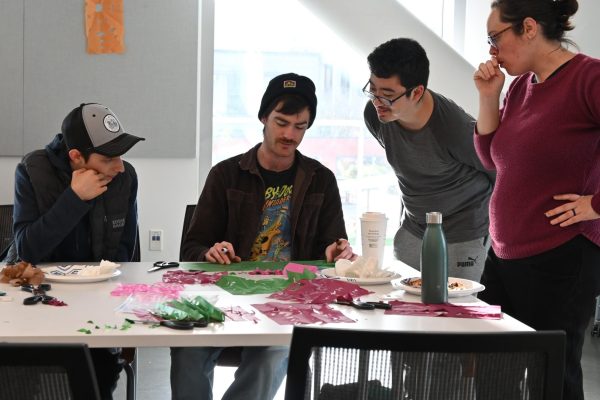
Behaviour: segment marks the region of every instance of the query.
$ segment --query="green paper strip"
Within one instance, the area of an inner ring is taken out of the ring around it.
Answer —
[[[259,261],[243,261],[238,263],[233,263],[229,265],[214,264],[205,262],[203,263],[185,262],[180,264],[183,269],[192,271],[199,270],[210,272],[239,271],[250,271],[258,269],[263,270],[281,270],[290,262],[286,261],[265,262]],[[310,261],[291,261],[292,263],[316,266],[319,270],[336,267],[334,263],[329,263],[324,260],[314,260]]]
[[[305,269],[303,273],[298,273],[290,272],[287,279],[278,278],[257,280],[244,278],[233,275],[226,275],[220,278],[216,283],[216,285],[232,294],[237,295],[264,294],[268,294],[278,292],[285,289],[292,283],[301,279],[312,279],[316,277],[316,275],[308,270]]]

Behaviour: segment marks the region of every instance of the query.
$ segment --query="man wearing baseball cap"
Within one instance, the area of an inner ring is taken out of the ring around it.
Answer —
[[[314,84],[309,78],[292,73],[276,76],[270,81],[261,101],[258,118],[263,125],[263,140],[245,153],[220,162],[211,169],[198,202],[182,247],[183,261],[206,261],[228,265],[242,260],[265,261],[282,261],[326,259],[330,262],[340,259],[352,259],[356,257],[348,243],[337,184],[333,173],[319,162],[303,155],[297,150],[307,130],[315,121],[317,102]],[[274,397],[286,373],[288,347],[243,347],[241,360],[234,381],[223,396],[223,400],[268,400]],[[171,348],[171,378],[172,400],[212,399],[213,372],[217,358],[223,349],[212,347]]]
[[[137,240],[137,176],[133,167],[120,158],[135,144],[144,139],[126,133],[116,116],[109,108],[99,104],[82,104],[70,112],[63,121],[62,130],[44,149],[34,151],[26,155],[16,167],[13,224],[15,241],[9,252],[10,261],[22,260],[34,264],[45,262],[98,262],[102,259],[119,262],[132,261]],[[91,349],[102,399],[111,399],[121,368],[118,349]]]

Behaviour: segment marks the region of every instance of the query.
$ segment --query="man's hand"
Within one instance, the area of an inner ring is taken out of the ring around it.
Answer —
[[[353,261],[358,257],[353,251],[349,243],[346,239],[338,239],[337,241],[329,245],[325,250],[325,254],[327,262],[332,262],[336,261],[340,259],[347,259]]]
[[[80,199],[84,201],[90,200],[95,198],[107,191],[107,186],[112,180],[112,178],[104,175],[94,170],[82,168],[73,171],[72,175],[71,188]]]
[[[214,263],[225,264],[229,265],[233,262],[236,263],[241,261],[240,257],[235,255],[235,251],[232,244],[228,242],[222,241],[224,242],[216,243],[209,249],[205,255],[205,259],[210,262]]]

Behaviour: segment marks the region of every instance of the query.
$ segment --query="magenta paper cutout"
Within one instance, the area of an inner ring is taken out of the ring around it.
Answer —
[[[220,272],[212,274],[205,273],[201,271],[190,271],[175,270],[171,271],[167,271],[162,277],[162,281],[166,283],[194,284],[213,284],[217,282],[223,275],[228,275],[228,272]]]
[[[269,302],[262,304],[252,304],[252,306],[271,319],[281,325],[311,324],[316,323],[350,323],[355,321],[347,317],[339,311],[335,310],[324,304],[305,304],[289,303]]]
[[[394,300],[389,302],[393,309],[385,310],[385,314],[421,316],[442,317],[465,318],[484,319],[502,319],[501,307],[496,305],[472,305],[438,304],[426,304],[410,302],[406,302]]]
[[[300,264],[291,262],[284,267],[283,272],[287,277],[287,272],[292,272],[302,274],[306,270],[316,274],[320,271],[319,270],[316,266]]]
[[[128,296],[134,294],[143,294],[152,297],[162,297],[175,299],[179,297],[179,293],[184,290],[184,285],[158,282],[151,285],[145,284],[118,284],[116,288],[110,293],[113,296]]]
[[[311,280],[303,279],[292,284],[282,291],[270,295],[269,298],[287,301],[292,301],[313,304],[323,304],[334,303],[339,296],[357,298],[361,296],[372,293],[356,284],[348,282],[323,278],[316,278]]]
[[[245,310],[239,306],[233,306],[231,307],[224,307],[219,309],[224,313],[226,317],[233,321],[239,322],[240,321],[250,321],[258,324],[259,319],[254,312],[250,312]]]

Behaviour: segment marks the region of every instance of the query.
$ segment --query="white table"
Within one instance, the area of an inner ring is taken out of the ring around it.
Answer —
[[[162,272],[145,272],[153,263],[125,263],[121,266],[122,274],[109,280],[95,283],[52,283],[52,289],[48,294],[66,302],[69,306],[59,307],[40,304],[25,307],[21,301],[32,294],[2,283],[0,288],[13,298],[13,302],[0,302],[0,342],[40,343],[66,343],[73,342],[86,343],[91,347],[149,347],[194,346],[238,346],[289,345],[293,327],[289,325],[279,325],[248,305],[279,300],[267,299],[265,295],[234,296],[214,285],[203,285],[202,290],[208,293],[220,292],[218,305],[238,305],[249,311],[256,311],[260,323],[227,321],[221,324],[211,324],[206,328],[197,328],[192,331],[180,331],[162,327],[157,328],[136,324],[126,330],[104,329],[104,325],[116,325],[120,327],[129,315],[113,311],[124,301],[124,298],[111,296],[110,292],[120,283],[152,283],[160,281]],[[501,320],[463,319],[436,317],[385,315],[383,310],[365,311],[346,306],[331,305],[358,322],[329,324],[333,328],[380,330],[468,332],[501,331],[532,331],[529,327],[507,315]],[[411,268],[398,262],[393,267],[404,276],[413,276],[417,273]],[[390,284],[364,287],[379,294],[384,294],[394,290]],[[456,303],[482,303],[472,296],[450,299]],[[405,301],[420,301],[416,295],[404,294]],[[91,329],[92,334],[77,332],[82,328]],[[93,329],[96,324],[102,329]]]

